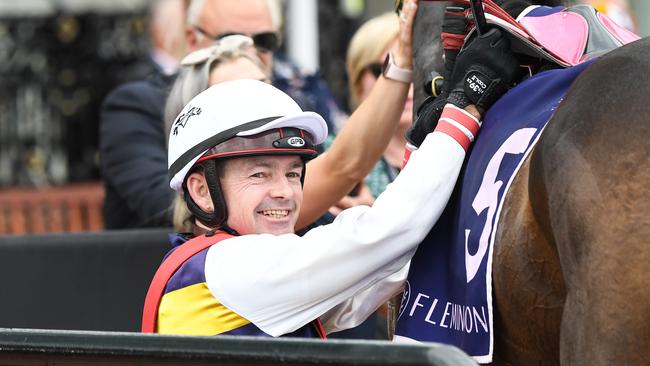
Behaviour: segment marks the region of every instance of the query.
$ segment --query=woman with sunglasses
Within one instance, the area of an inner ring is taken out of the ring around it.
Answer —
[[[326,212],[334,204],[354,188],[356,184],[364,178],[375,164],[393,138],[410,89],[410,70],[412,66],[412,27],[415,15],[416,3],[412,2],[413,6],[399,27],[399,36],[395,35],[391,39],[398,39],[392,51],[386,74],[378,78],[375,88],[365,97],[365,101],[356,110],[334,140],[327,152],[308,163],[304,188],[305,204],[302,208],[295,229],[301,229],[311,224]],[[171,126],[174,118],[188,101],[200,92],[225,79],[215,76],[221,68],[231,65],[233,59],[245,58],[251,60],[255,59],[253,52],[247,52],[253,47],[253,40],[240,34],[221,38],[214,46],[196,51],[183,59],[180,73],[172,89],[166,108],[166,125]],[[237,73],[220,73],[230,78],[258,78],[267,77],[259,67],[255,68],[256,62],[249,62],[248,68],[240,68]],[[189,212],[176,206],[174,224],[179,231],[192,231]],[[251,108],[255,108],[255,101],[251,100]],[[391,15],[397,23],[397,15]]]
[[[386,13],[368,21],[361,26],[354,35],[348,47],[346,63],[349,82],[348,86],[350,94],[350,107],[354,109],[359,108],[374,90],[382,73],[383,62],[389,53],[394,54],[399,47],[400,21],[393,13]],[[354,196],[347,196],[330,209],[331,213],[336,214],[344,209],[361,204],[371,204],[374,200],[397,175],[400,171],[404,149],[406,130],[412,125],[413,93],[412,83],[407,94],[406,101],[395,108],[400,108],[401,114],[397,115],[393,122],[397,126],[380,158],[365,179]],[[328,146],[335,136],[331,135],[325,145]]]

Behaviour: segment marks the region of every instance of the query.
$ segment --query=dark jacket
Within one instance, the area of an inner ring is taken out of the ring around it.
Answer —
[[[167,160],[166,137],[164,131],[163,112],[166,99],[173,78],[168,77],[156,72],[150,79],[125,84],[112,91],[104,101],[100,117],[100,156],[102,175],[105,183],[106,195],[104,206],[104,220],[106,229],[116,229],[140,227],[171,227],[171,205],[174,193],[169,187],[167,175]]]

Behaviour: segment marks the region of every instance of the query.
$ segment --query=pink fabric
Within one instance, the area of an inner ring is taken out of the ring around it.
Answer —
[[[579,14],[563,11],[549,15],[540,17],[524,17],[519,21],[527,30],[532,37],[549,52],[561,60],[573,65],[579,64],[586,47],[588,36],[588,24]]]
[[[607,30],[616,38],[624,44],[628,44],[641,38],[632,32],[622,27],[617,24],[607,16],[602,13],[598,12],[597,15],[600,21]]]

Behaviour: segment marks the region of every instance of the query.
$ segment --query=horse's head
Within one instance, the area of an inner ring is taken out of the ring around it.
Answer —
[[[546,10],[528,8],[532,5],[556,6],[562,3],[557,0],[536,1],[516,0],[471,0],[474,9],[485,9],[487,16],[487,23],[505,30],[513,51],[518,54],[522,65],[530,65],[529,71],[534,72],[550,68],[571,66],[600,55],[637,39],[636,35],[618,26],[593,8],[586,5],[570,7],[561,12],[546,14]],[[445,8],[449,2],[434,0],[421,0],[414,29],[414,59],[415,107],[419,106],[427,95],[423,87],[435,76],[442,73],[443,67],[441,39],[441,30]],[[527,15],[518,20],[514,20],[525,9]],[[396,8],[399,12],[402,0],[396,0]],[[471,3],[469,0],[456,0],[455,2]],[[570,34],[560,33],[570,29]],[[465,39],[472,39],[472,33]]]
[[[434,76],[442,73],[443,67],[441,35],[442,20],[445,8],[451,1],[431,0],[420,0],[414,29],[413,44],[414,73],[413,77],[415,89],[414,98],[414,105],[418,107],[427,96],[423,85]],[[515,0],[493,0],[496,4],[502,7],[509,13],[514,16],[529,5],[538,5],[555,6],[564,4],[562,0],[545,0],[537,1]],[[398,13],[402,6],[403,0],[395,0],[395,9]]]

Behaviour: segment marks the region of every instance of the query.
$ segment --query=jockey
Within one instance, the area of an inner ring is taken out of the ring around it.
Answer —
[[[488,109],[493,101],[512,84],[513,62],[486,63],[483,59],[515,59],[497,33],[476,41],[472,51],[459,55],[457,64],[464,69],[453,72],[454,90],[460,102],[445,109],[437,126],[429,124],[430,129],[403,171],[371,207],[359,206],[343,211],[332,224],[315,228],[301,237],[294,234],[294,227],[302,201],[305,162],[316,155],[314,146],[322,142],[327,134],[326,123],[318,114],[302,111],[290,97],[272,86],[255,80],[236,80],[215,85],[192,99],[177,118],[169,139],[169,163],[170,187],[183,196],[200,230],[192,235],[178,234],[174,241],[177,246],[170,252],[156,274],[148,292],[143,317],[143,332],[212,336],[216,334],[321,337],[327,333],[356,326],[402,288],[410,260],[421,241],[441,214],[451,194],[467,151],[480,127],[479,112]],[[461,97],[469,74],[487,78],[494,92],[489,98]]]

